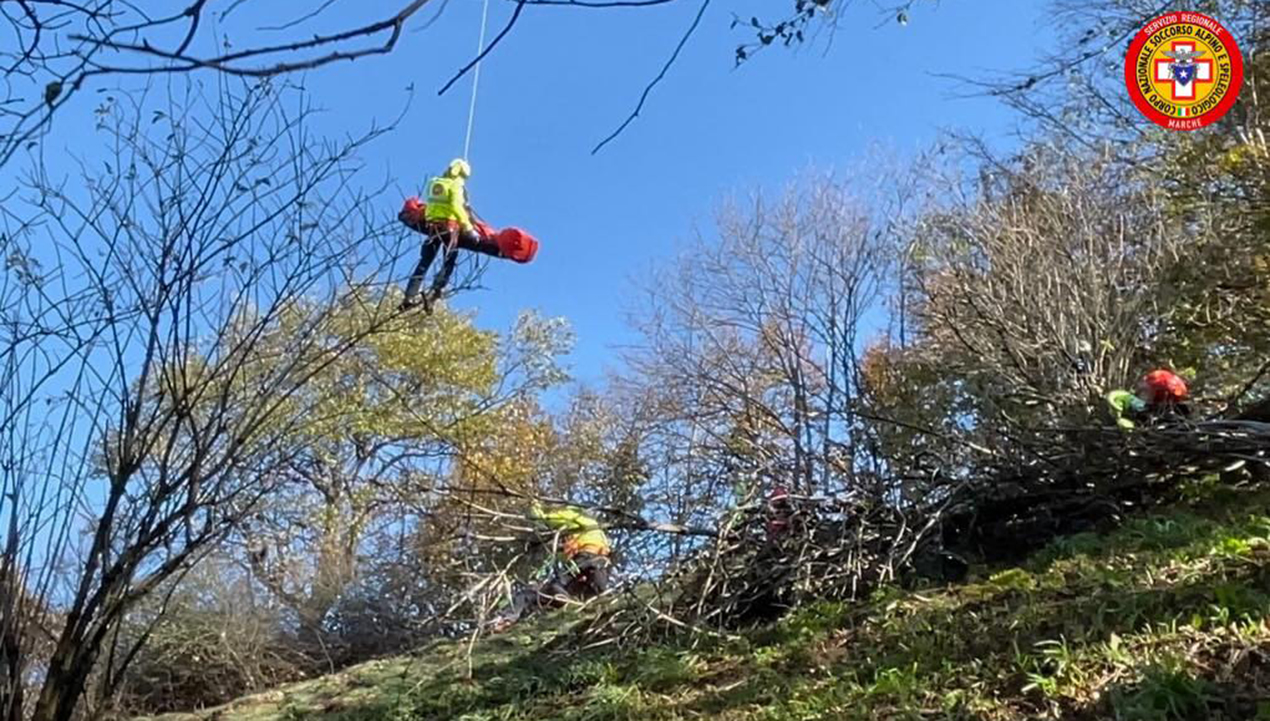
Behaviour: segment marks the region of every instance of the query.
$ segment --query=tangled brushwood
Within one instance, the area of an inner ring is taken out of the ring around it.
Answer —
[[[936,530],[947,504],[903,509],[883,503],[841,498],[790,497],[783,509],[776,511],[768,504],[749,504],[732,514],[713,543],[702,548],[659,580],[631,588],[623,602],[614,603],[584,625],[582,635],[589,644],[630,641],[685,632],[716,635],[778,618],[788,610],[813,600],[852,600],[863,597],[879,586],[913,573],[954,582],[964,576],[965,561],[940,547]]]
[[[787,610],[812,599],[852,600],[870,592],[879,584],[894,580],[918,558],[928,563],[940,557],[931,533],[941,515],[941,507],[902,509],[876,503],[838,499],[794,498],[788,511],[775,519],[769,509],[741,513],[721,537],[718,544],[669,577],[667,584],[676,590],[668,602],[671,615],[696,625],[717,628],[732,628],[777,618]]]
[[[1270,478],[1270,422],[1242,419],[1215,419],[1192,423],[1181,421],[1126,434],[1111,429],[1071,431],[1049,439],[1047,452],[1035,452],[1012,467],[1005,467],[963,490],[965,499],[949,510],[941,525],[943,543],[988,560],[1015,560],[1056,536],[1097,529],[1135,509],[1179,500],[1194,484],[1264,482]]]
[[[949,583],[961,581],[970,569],[967,560],[997,562],[1018,559],[1060,535],[1107,528],[1135,509],[1181,500],[1195,485],[1262,483],[1270,479],[1270,423],[1251,420],[1212,420],[1171,423],[1126,434],[1110,428],[1069,431],[1049,440],[1049,453],[1034,453],[1012,464],[999,460],[997,472],[978,482],[949,485],[931,497],[943,499],[926,507],[900,508],[882,501],[790,496],[783,510],[775,512],[770,504],[753,503],[732,513],[716,539],[655,582],[638,585],[581,626],[581,636],[586,645],[632,642],[687,632],[714,635],[776,619],[790,609],[817,600],[856,600],[889,582]]]

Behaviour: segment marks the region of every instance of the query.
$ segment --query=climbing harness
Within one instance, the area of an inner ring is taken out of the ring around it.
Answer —
[[[538,250],[538,241],[530,234],[516,227],[508,227],[497,231],[479,218],[473,215],[472,220],[481,241],[463,247],[468,252],[464,253],[466,271],[462,275],[459,286],[476,284],[486,271],[489,256],[525,263],[531,262]],[[473,77],[461,161],[464,166],[469,163],[477,106],[481,70],[486,44],[490,0],[483,0],[476,58],[471,67]],[[397,218],[409,228],[425,235],[431,232],[427,226],[425,206],[417,197],[407,198]],[[407,285],[402,306],[403,311],[417,304],[413,299],[423,281],[423,276],[434,257],[435,250],[427,251],[428,244],[439,239],[435,235],[426,241],[424,255]],[[445,275],[433,291],[425,292],[422,304],[430,313],[431,300],[438,296],[455,268],[449,254],[458,252],[458,234],[452,232],[442,260]]]

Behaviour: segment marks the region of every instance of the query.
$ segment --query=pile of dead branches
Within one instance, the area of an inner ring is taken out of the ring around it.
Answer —
[[[670,605],[674,616],[710,627],[727,628],[777,618],[789,609],[812,600],[852,600],[869,593],[880,584],[894,581],[925,546],[940,516],[934,509],[899,509],[892,506],[838,499],[798,499],[784,529],[773,530],[769,513],[750,513],[721,537],[720,543],[674,578],[678,592]]]
[[[1114,429],[1087,429],[1053,432],[1043,448],[1014,464],[1007,465],[960,490],[957,501],[941,522],[943,545],[990,561],[1020,558],[1055,537],[1112,526],[1127,514],[1148,506],[1175,502],[1187,487],[1196,483],[1238,484],[1270,481],[1270,423],[1244,420],[1210,420],[1195,422],[1177,421],[1124,433]]]
[[[939,560],[939,553],[931,544],[940,514],[934,509],[901,510],[891,506],[839,498],[791,497],[791,509],[775,524],[772,511],[761,504],[740,508],[727,520],[714,543],[703,548],[660,580],[630,589],[628,602],[614,605],[589,623],[583,634],[596,645],[688,631],[716,635],[778,618],[790,609],[815,600],[849,600],[862,597],[880,585],[895,580],[919,558]]]
[[[943,582],[960,580],[967,571],[966,559],[996,561],[1019,558],[1060,535],[1108,527],[1137,509],[1175,501],[1194,483],[1237,484],[1270,481],[1270,423],[1239,420],[1179,421],[1126,433],[1113,428],[1054,431],[1043,452],[1031,452],[973,481],[932,489],[932,502],[923,507],[900,508],[888,503],[847,498],[792,497],[792,510],[775,529],[771,509],[760,503],[740,508],[724,522],[716,539],[660,579],[627,590],[627,602],[613,604],[585,624],[581,632],[589,645],[620,644],[653,636],[687,632],[715,635],[777,618],[790,609],[815,600],[855,600],[910,573]]]

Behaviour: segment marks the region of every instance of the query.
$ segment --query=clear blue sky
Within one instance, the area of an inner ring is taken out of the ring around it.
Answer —
[[[714,2],[693,40],[652,96],[643,114],[620,138],[593,157],[590,149],[627,115],[698,9],[696,0],[683,0],[661,8],[620,10],[530,7],[514,30],[483,66],[472,155],[474,174],[470,186],[477,210],[496,224],[520,224],[542,240],[541,253],[531,266],[495,262],[485,280],[491,290],[459,301],[480,307],[482,323],[501,327],[523,306],[570,318],[579,338],[573,362],[579,378],[593,378],[614,361],[613,346],[631,339],[624,320],[633,280],[655,262],[669,258],[696,226],[709,230],[713,208],[724,193],[780,185],[807,168],[845,168],[876,144],[906,153],[928,144],[941,128],[972,129],[1006,141],[1017,120],[994,100],[953,100],[956,87],[932,75],[1025,67],[1049,41],[1040,0],[951,0],[916,11],[905,28],[879,14],[873,3],[855,3],[827,51],[823,42],[796,52],[772,47],[738,69],[733,68],[734,46],[750,37],[743,28],[729,29],[732,9],[744,18],[787,2]],[[337,112],[340,122],[357,123],[377,103],[385,116],[411,80],[418,91],[417,101],[396,137],[377,149],[405,189],[461,151],[469,88],[466,81],[439,100],[433,93],[473,51],[479,22],[480,0],[454,0],[432,29],[406,38],[400,52],[381,60],[323,71],[312,84]],[[491,32],[510,14],[510,2],[493,0]]]
[[[955,86],[933,75],[1022,68],[1051,43],[1042,0],[949,0],[920,3],[905,28],[878,12],[886,0],[851,3],[831,45],[818,41],[796,52],[774,47],[734,70],[733,48],[753,35],[729,27],[732,11],[745,18],[793,5],[760,0],[715,0],[695,37],[651,98],[641,118],[596,157],[591,147],[625,118],[698,9],[697,0],[679,0],[665,6],[640,9],[527,8],[516,28],[483,65],[472,155],[474,175],[469,185],[476,209],[495,225],[520,225],[542,240],[540,255],[530,266],[495,261],[484,279],[490,290],[460,298],[457,305],[480,308],[480,325],[503,329],[522,307],[570,318],[579,339],[572,363],[578,378],[592,381],[615,362],[613,346],[631,340],[624,317],[635,279],[656,262],[667,260],[695,226],[709,229],[713,208],[723,195],[760,186],[778,187],[806,169],[847,168],[869,148],[880,145],[902,154],[921,149],[943,128],[969,129],[1006,144],[1018,120],[990,98],[954,99]],[[413,82],[416,97],[400,128],[369,150],[367,183],[390,176],[403,194],[415,194],[425,177],[461,153],[470,82],[465,80],[440,99],[435,92],[475,51],[481,0],[449,0],[441,16],[427,29],[417,20],[392,54],[324,67],[303,80],[327,111],[321,121],[329,134],[353,132],[397,115]],[[72,109],[58,119],[46,152],[92,138],[92,113]],[[333,27],[379,18],[394,3],[337,3],[321,23]],[[509,0],[491,0],[490,35],[497,31],[513,9]],[[382,211],[393,217],[400,200],[391,197]],[[263,24],[267,20],[245,16],[238,23]]]

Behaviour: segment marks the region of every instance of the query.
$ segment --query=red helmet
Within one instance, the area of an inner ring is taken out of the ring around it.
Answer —
[[[783,486],[778,485],[774,487],[767,497],[767,511],[769,515],[766,527],[768,535],[772,537],[783,535],[789,527],[792,510],[789,504],[789,491]]]
[[[1175,373],[1161,368],[1150,372],[1142,380],[1139,385],[1139,395],[1147,404],[1177,403],[1185,401],[1189,398],[1189,390],[1185,381]]]

